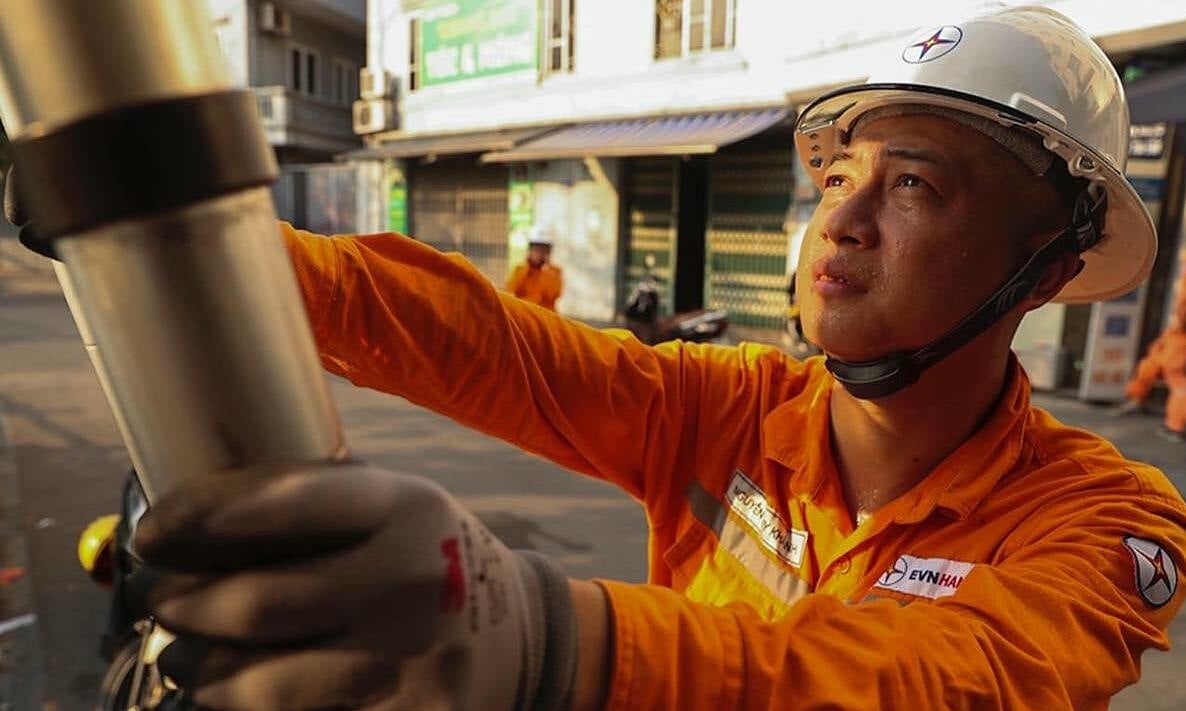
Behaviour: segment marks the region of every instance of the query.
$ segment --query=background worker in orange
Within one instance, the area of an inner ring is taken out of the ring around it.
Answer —
[[[555,303],[563,292],[563,278],[561,269],[550,262],[553,242],[538,227],[533,227],[529,238],[528,251],[524,262],[515,267],[508,280],[506,289],[517,297],[551,310],[555,311]]]
[[[1186,559],[1186,505],[1160,471],[1125,459],[1105,440],[1062,425],[1029,403],[1029,382],[1008,347],[1022,314],[1054,298],[1085,302],[1127,292],[1148,275],[1156,243],[1150,219],[1122,173],[1128,123],[1118,76],[1089,38],[1053,10],[1015,8],[954,24],[937,24],[881,60],[884,76],[822,96],[799,115],[797,151],[823,196],[807,232],[798,271],[804,331],[827,355],[799,363],[770,347],[667,344],[655,348],[568,321],[497,292],[466,261],[397,235],[324,238],[282,227],[326,367],[358,384],[394,392],[581,472],[615,482],[644,503],[650,525],[650,585],[565,580],[541,557],[507,551],[450,495],[425,480],[350,463],[212,478],[180,487],[156,504],[139,526],[137,549],[164,573],[150,596],[159,619],[181,636],[162,656],[162,667],[202,704],[221,709],[367,708],[860,709],[957,708],[1104,709],[1113,693],[1138,678],[1142,651],[1167,646],[1165,630],[1184,598],[1179,576]]]
[[[1164,381],[1169,391],[1163,428],[1159,433],[1166,439],[1179,443],[1186,442],[1186,273],[1177,285],[1174,314],[1170,323],[1158,338],[1151,343],[1144,358],[1139,362],[1132,379],[1125,388],[1129,401],[1128,411],[1140,408],[1159,379]]]

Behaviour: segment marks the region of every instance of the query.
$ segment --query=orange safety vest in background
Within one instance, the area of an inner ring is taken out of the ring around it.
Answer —
[[[326,238],[283,227],[325,366],[357,384],[395,393],[577,471],[616,483],[645,505],[649,526],[649,586],[604,581],[613,613],[614,669],[608,704],[610,709],[960,708],[1105,709],[1111,695],[1137,679],[1141,652],[1168,646],[1165,630],[1184,598],[1179,578],[1186,563],[1186,505],[1165,476],[1148,465],[1126,460],[1104,439],[1061,424],[1029,403],[1029,382],[1014,360],[1002,398],[981,428],[915,487],[853,527],[830,446],[829,399],[834,382],[818,358],[799,363],[771,347],[668,343],[654,348],[536,309],[496,290],[465,260],[397,235]]]
[[[507,291],[522,299],[554,311],[556,301],[561,295],[563,287],[562,269],[548,263],[536,268],[525,262],[518,265],[513,271],[507,282]]]

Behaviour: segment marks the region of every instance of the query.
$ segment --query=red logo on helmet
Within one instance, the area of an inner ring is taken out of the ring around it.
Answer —
[[[954,49],[962,39],[963,31],[957,26],[947,25],[926,33],[919,41],[918,37],[902,51],[902,60],[908,63],[923,63],[942,57]]]

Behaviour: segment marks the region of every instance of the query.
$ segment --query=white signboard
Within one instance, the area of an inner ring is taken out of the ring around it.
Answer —
[[[1109,301],[1093,305],[1078,396],[1085,400],[1118,402],[1125,398],[1124,389],[1141,354],[1138,350],[1146,298],[1146,287],[1143,283],[1138,289]],[[1172,144],[1172,127],[1157,125],[1134,125],[1131,130],[1130,157],[1127,174],[1143,199],[1156,225],[1163,201],[1169,152],[1163,149]]]
[[[1131,292],[1108,302],[1093,304],[1082,378],[1079,390],[1079,397],[1084,400],[1117,402],[1124,399],[1124,390],[1139,356],[1138,349],[1142,318],[1145,302],[1145,285]]]

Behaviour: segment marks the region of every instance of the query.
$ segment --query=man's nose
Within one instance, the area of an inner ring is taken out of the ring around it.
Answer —
[[[869,181],[840,200],[832,208],[824,222],[821,232],[823,239],[833,242],[839,247],[862,248],[866,249],[876,247],[879,243],[879,231],[877,225],[877,214],[879,207],[879,202],[874,185]]]

